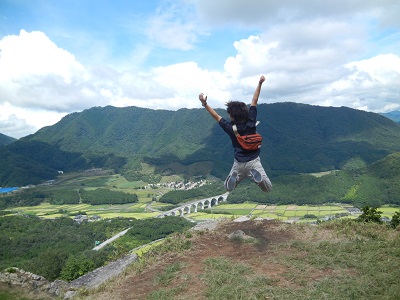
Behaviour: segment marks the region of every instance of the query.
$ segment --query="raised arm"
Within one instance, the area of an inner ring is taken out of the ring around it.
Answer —
[[[251,104],[251,106],[257,106],[258,101],[261,89],[261,87],[264,81],[265,81],[265,77],[262,75],[260,78],[259,82],[254,93],[253,98]]]
[[[202,93],[200,94],[199,95],[199,100],[200,100],[202,104],[214,119],[218,122],[220,121],[222,117],[212,108],[207,104],[207,96],[204,97],[204,94]]]

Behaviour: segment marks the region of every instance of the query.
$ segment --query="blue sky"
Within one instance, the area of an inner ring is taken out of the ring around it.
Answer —
[[[306,0],[302,1],[290,0],[271,1],[265,0],[204,0],[146,1],[110,0],[93,1],[83,0],[1,0],[0,6],[0,133],[19,138],[35,132],[42,127],[54,124],[67,114],[96,106],[137,106],[158,109],[201,108],[198,95],[201,91],[208,95],[211,107],[222,107],[228,99],[249,102],[260,75],[265,75],[267,79],[261,92],[260,103],[270,103],[288,101],[325,106],[343,106],[375,112],[386,112],[400,109],[400,0]]]

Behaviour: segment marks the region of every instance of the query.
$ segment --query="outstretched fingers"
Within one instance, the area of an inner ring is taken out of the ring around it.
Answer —
[[[199,96],[199,100],[203,103],[207,101],[207,96],[204,96],[204,93],[200,93]]]

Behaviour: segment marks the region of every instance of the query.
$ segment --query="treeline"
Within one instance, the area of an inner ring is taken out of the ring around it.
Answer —
[[[116,259],[131,249],[129,246],[133,244],[137,246],[164,237],[174,232],[179,232],[191,227],[192,223],[182,218],[176,217],[168,217],[164,218],[139,220],[122,218],[109,219],[96,222],[86,222],[79,224],[68,218],[60,218],[53,220],[44,220],[31,216],[0,217],[0,271],[10,267],[17,267],[36,274],[43,276],[49,280],[60,279],[70,281],[94,269],[103,265],[107,262]],[[117,246],[109,245],[98,251],[91,250],[95,245],[96,241],[104,241],[119,232],[130,227],[132,227]]]
[[[20,190],[11,194],[2,196],[0,199],[0,209],[4,209],[8,207],[23,206],[34,206],[38,205],[43,202],[48,202],[51,204],[61,205],[64,204],[77,204],[80,202],[80,198],[78,190],[70,190],[66,189],[58,190],[46,190],[39,188],[29,188],[31,189]]]
[[[159,201],[164,203],[168,203],[175,204],[186,202],[197,199],[205,198],[210,197],[224,193],[225,191],[222,180],[197,188],[189,190],[178,190],[170,191],[162,196]]]
[[[70,204],[86,203],[94,205],[107,204],[121,204],[138,202],[138,196],[135,194],[130,194],[118,191],[114,191],[106,188],[99,188],[95,190],[91,190],[79,189],[79,191],[75,189],[47,190],[39,188],[33,188],[31,189],[22,190],[10,194],[1,196],[0,199],[0,209],[6,209],[7,207],[24,206],[36,206],[43,202],[48,202],[55,205]]]
[[[28,189],[24,190],[19,190],[18,192],[14,192],[10,194],[0,196],[0,209],[4,209],[8,207],[23,206],[34,206],[38,205],[43,202],[46,198],[46,194],[38,189]]]
[[[58,205],[67,204],[76,204],[80,203],[80,197],[78,191],[79,190],[58,190],[49,192],[51,191],[46,192],[46,195],[50,204]]]
[[[376,173],[377,169],[382,170],[377,163],[372,166],[364,169],[348,171],[340,171],[320,177],[316,177],[311,175],[285,175],[273,178],[272,177],[273,191],[267,194],[262,192],[253,182],[247,181],[242,183],[232,192],[228,195],[228,201],[232,203],[242,203],[246,201],[251,201],[266,204],[295,204],[300,205],[311,204],[318,205],[332,202],[347,203],[360,208],[366,206],[380,207],[385,204],[396,205],[400,205],[400,168],[397,175],[390,177],[390,172],[384,171],[381,176]]]
[[[273,185],[273,190],[269,193],[262,192],[258,186],[250,180],[246,179],[233,191],[229,195],[227,200],[231,203],[241,203],[249,201],[265,204],[292,204],[303,205],[307,204],[316,205],[333,202],[342,203],[347,203],[360,208],[366,206],[379,207],[385,204],[400,205],[400,153],[395,153],[369,166],[359,167],[363,164],[354,162],[349,170],[334,171],[330,174],[318,177],[310,174],[276,175],[271,178]],[[224,193],[223,182],[217,182],[207,186],[186,191],[181,190],[168,192],[160,198],[160,202],[176,204],[196,199],[213,196]]]
[[[79,192],[81,196],[82,202],[94,205],[107,204],[120,204],[133,203],[138,202],[138,196],[135,194],[130,194],[118,191],[114,191],[104,188],[99,188],[95,190],[88,190],[80,189]]]

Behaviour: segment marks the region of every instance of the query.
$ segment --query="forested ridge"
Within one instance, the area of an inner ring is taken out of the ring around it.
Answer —
[[[59,170],[66,172],[86,169],[94,167],[111,169],[118,173],[125,174],[140,171],[140,162],[144,161],[155,166],[158,173],[184,171],[173,168],[177,165],[188,169],[194,164],[202,163],[205,167],[201,172],[223,178],[231,165],[232,150],[229,138],[204,109],[181,109],[177,111],[155,110],[133,107],[119,108],[108,106],[88,109],[82,112],[68,115],[55,125],[43,128],[36,133],[14,142],[0,149],[0,153],[3,158],[0,162],[0,186],[24,185],[54,178]],[[323,107],[284,102],[286,103],[262,104],[258,106],[259,131],[264,137],[261,155],[262,162],[270,174],[317,172],[343,168],[348,162],[356,158],[368,165],[392,153],[400,151],[400,125],[381,115],[347,108]],[[222,116],[227,117],[224,110],[216,109]]]
[[[56,190],[51,190],[45,189],[38,187],[40,188],[33,188],[24,190],[0,197],[0,209],[4,209],[9,207],[24,206],[36,206],[43,202],[47,202],[54,205],[71,204],[85,203],[93,205],[134,203],[138,202],[138,196],[135,194],[112,190],[107,188],[99,188],[92,190],[86,190],[82,188],[78,190],[63,188]]]

